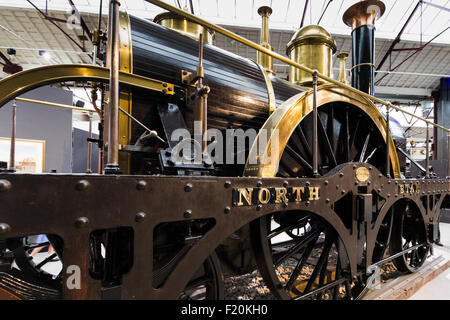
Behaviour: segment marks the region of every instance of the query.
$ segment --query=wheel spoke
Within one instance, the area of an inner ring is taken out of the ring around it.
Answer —
[[[319,235],[323,231],[321,230],[315,230],[317,231],[313,231],[303,239],[299,242],[284,252],[281,256],[276,259],[275,258],[274,265],[275,267],[279,266],[283,261],[289,258],[296,253],[306,245],[315,239],[315,237]]]
[[[321,271],[324,265],[327,261],[328,259],[328,255],[332,245],[333,241],[330,236],[326,236],[326,237],[323,249],[318,261],[315,267],[309,280],[303,293],[304,294],[308,293],[311,289],[318,275],[319,271]]]
[[[312,151],[310,145],[307,140],[302,128],[301,127],[300,123],[296,128],[296,130],[295,130],[302,144],[304,149],[306,152],[309,159],[312,159]]]
[[[53,254],[49,256],[41,262],[35,266],[37,267],[35,268],[39,269],[47,263],[49,262],[57,256],[56,252],[55,254],[54,252]]]
[[[271,239],[280,234],[287,231],[288,230],[297,228],[305,224],[309,218],[310,216],[311,215],[306,215],[306,216],[301,218],[296,224],[287,226],[280,226],[273,230],[268,234],[268,239]]]
[[[369,132],[367,136],[362,150],[361,153],[359,160],[359,162],[363,162],[364,160],[365,154],[367,149],[371,134],[371,132]]]
[[[286,145],[285,149],[291,157],[295,160],[305,169],[311,173],[312,173],[313,169],[311,165],[299,154],[291,147],[288,145]]]
[[[291,290],[303,267],[310,255],[320,234],[319,235],[318,234],[314,240],[315,241],[311,241],[305,250],[298,262],[289,279],[289,280],[284,288],[288,291],[292,291]]]
[[[325,148],[325,151],[333,167],[337,166],[337,161],[332,148],[330,141],[322,122],[319,115],[318,116],[318,127],[322,137],[323,144]]]

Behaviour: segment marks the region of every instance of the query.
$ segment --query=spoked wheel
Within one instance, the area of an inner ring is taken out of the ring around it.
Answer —
[[[223,277],[219,260],[216,254],[214,253],[208,257],[180,295],[179,296],[179,300],[219,300],[223,299]]]
[[[358,297],[364,287],[364,279],[352,282],[350,276],[344,273],[343,262],[347,261],[344,248],[339,248],[341,242],[334,229],[316,215],[300,215],[282,221],[277,215],[290,215],[294,213],[279,213],[259,219],[252,224],[253,241],[258,255],[258,265],[266,283],[278,298],[286,299],[299,298],[319,298],[350,299]],[[375,123],[367,113],[357,106],[342,102],[333,102],[318,107],[318,173],[323,176],[340,165],[351,162],[368,163],[385,173],[386,142],[380,131],[381,125]],[[279,163],[277,176],[286,178],[309,177],[313,175],[312,147],[314,142],[312,133],[313,123],[313,116],[312,112],[305,116],[293,132],[285,147]],[[281,245],[274,242],[274,232],[288,236],[288,241]],[[386,248],[386,240],[383,235],[380,240]],[[391,165],[391,176],[395,176]],[[302,219],[307,219],[308,229],[305,223]],[[277,228],[272,226],[278,222]]]
[[[318,108],[318,168],[319,174],[324,175],[337,166],[344,163],[353,162],[369,163],[377,167],[381,172],[385,172],[386,163],[385,158],[386,143],[374,122],[360,109],[352,105],[339,102],[323,105]],[[309,114],[301,121],[288,141],[279,165],[278,176],[285,177],[304,177],[311,176],[313,172],[312,153],[312,128],[313,122],[312,114]]]
[[[257,220],[252,223],[252,236],[255,243],[259,243],[260,247],[254,249],[259,269],[264,277],[266,283],[276,297],[280,299],[352,299],[357,296],[362,289],[351,283],[351,278],[343,272],[342,264],[347,262],[345,251],[341,246],[339,237],[333,228],[317,215],[305,212],[283,212],[269,215]],[[310,226],[301,235],[291,238],[287,231],[295,228],[306,223]]]
[[[418,210],[415,210],[411,203],[406,202],[400,203],[394,208],[394,221],[390,247],[391,253],[392,255],[417,245],[424,244],[404,254],[393,261],[398,270],[403,272],[412,273],[418,270],[424,263],[428,255],[429,247],[426,243],[426,234],[423,221]]]

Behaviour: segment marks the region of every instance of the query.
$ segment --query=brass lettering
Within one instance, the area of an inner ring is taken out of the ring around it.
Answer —
[[[243,198],[246,200],[248,206],[252,204],[252,196],[253,188],[238,188],[239,196],[239,201],[237,204],[237,206],[242,206],[244,205],[242,197]]]
[[[258,199],[261,204],[265,204],[269,203],[271,197],[270,190],[266,188],[262,188],[259,190]]]
[[[405,193],[404,186],[405,185],[399,185],[400,191],[399,192],[400,194],[404,194]]]
[[[302,201],[301,200],[301,191],[302,193],[304,188],[297,187],[293,187],[295,188],[292,188],[293,192],[296,196],[296,197],[295,201],[298,202]]]
[[[289,202],[286,196],[287,190],[286,188],[275,188],[276,194],[276,198],[275,203]]]
[[[319,187],[309,187],[309,200],[319,200]]]

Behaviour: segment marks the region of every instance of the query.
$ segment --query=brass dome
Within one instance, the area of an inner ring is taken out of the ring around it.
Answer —
[[[316,69],[321,73],[330,77],[332,77],[332,57],[336,50],[336,43],[329,33],[322,27],[317,25],[309,25],[298,30],[293,36],[291,40],[287,45],[286,53],[290,59],[311,69]],[[291,66],[289,72],[289,81],[300,86],[312,86],[312,76],[310,73],[303,71]],[[320,79],[318,81],[319,84],[324,83],[324,81]]]
[[[303,44],[326,44],[331,48],[333,53],[337,52],[336,51],[336,44],[334,40],[328,32],[322,27],[318,25],[310,25],[302,28],[297,31],[293,36],[290,41],[287,45],[287,54],[288,56],[293,47],[296,47]]]

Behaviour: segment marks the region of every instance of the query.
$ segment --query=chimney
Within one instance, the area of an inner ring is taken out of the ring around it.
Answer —
[[[374,0],[367,0],[361,1],[351,6],[344,14],[343,19],[344,23],[352,28],[352,86],[357,89],[374,96],[374,73],[375,67],[374,63],[375,51],[375,21],[385,13],[385,6],[382,1]]]

